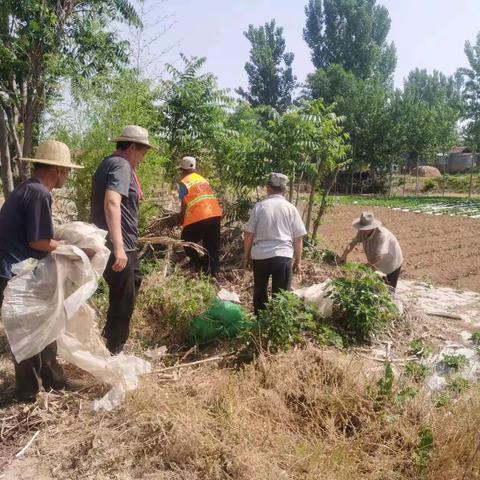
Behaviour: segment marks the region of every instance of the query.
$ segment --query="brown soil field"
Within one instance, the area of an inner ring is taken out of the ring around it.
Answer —
[[[402,277],[443,286],[480,292],[480,257],[479,253],[480,220],[461,217],[439,216],[402,212],[382,207],[336,206],[327,213],[323,224],[319,230],[320,245],[341,254],[344,248],[356,233],[351,225],[353,220],[358,217],[363,210],[370,210],[383,222],[384,226],[392,231],[399,239],[405,259]],[[356,261],[366,261],[360,245],[349,258]]]

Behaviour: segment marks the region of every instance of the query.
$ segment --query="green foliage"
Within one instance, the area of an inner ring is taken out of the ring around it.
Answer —
[[[476,331],[478,332],[475,332],[471,335],[470,340],[476,345],[480,345],[480,331]]]
[[[466,379],[460,377],[456,377],[454,378],[449,378],[447,381],[447,390],[454,394],[460,395],[469,389],[471,385],[469,381]]]
[[[418,389],[411,387],[407,387],[403,389],[397,394],[396,401],[399,405],[415,398],[418,393]]]
[[[459,68],[457,75],[464,81],[464,86],[462,92],[462,99],[464,103],[464,119],[465,121],[464,134],[468,143],[474,151],[478,151],[480,143],[480,34],[478,32],[475,45],[468,41],[465,44],[465,53],[469,62],[470,68]]]
[[[317,262],[321,262],[330,265],[336,265],[336,257],[337,257],[336,253],[331,250],[327,249],[321,249],[317,248],[313,242],[304,241],[304,257],[313,261]]]
[[[421,339],[419,338],[420,339],[415,339],[410,342],[409,345],[409,352],[420,357],[428,357],[432,352],[432,348]]]
[[[419,432],[419,439],[416,450],[417,461],[417,465],[421,471],[422,470],[425,469],[431,457],[433,450],[433,432],[429,426],[423,426]]]
[[[439,394],[438,394],[435,399],[435,407],[440,408],[445,407],[450,405],[451,401],[451,396],[447,393],[443,392]]]
[[[274,353],[281,351],[286,351],[292,346],[301,342],[305,333],[312,332],[316,332],[317,326],[316,318],[318,315],[314,307],[307,305],[296,295],[290,292],[280,292],[273,297],[267,304],[265,309],[259,312],[257,321],[254,327],[257,333],[257,340],[260,347]]]
[[[82,105],[76,105],[77,115],[71,120],[61,117],[56,118],[50,132],[68,144],[74,152],[76,161],[83,165],[84,169],[75,173],[70,180],[69,185],[75,192],[73,197],[76,204],[80,219],[88,221],[89,215],[92,176],[101,161],[115,150],[115,144],[109,140],[119,134],[125,125],[134,124],[147,128],[151,135],[158,127],[158,114],[154,105],[159,97],[159,91],[152,86],[151,82],[143,79],[134,71],[125,71],[118,75],[104,79],[105,84],[85,94]],[[166,159],[154,150],[150,150],[137,172],[146,200],[141,206],[141,227],[148,222],[148,217],[157,213],[147,201],[161,181],[163,169]],[[86,124],[88,128],[84,131],[79,130],[79,125]]]
[[[175,343],[180,344],[184,341],[190,326],[192,319],[208,310],[212,304],[215,297],[215,288],[208,278],[191,279],[186,277],[176,270],[163,279],[161,274],[152,273],[144,282],[140,291],[136,306],[136,314],[138,335],[142,342],[149,344],[161,342]]]
[[[443,365],[448,368],[456,371],[460,370],[465,367],[468,366],[469,362],[466,356],[462,354],[444,354],[442,360]]]
[[[435,189],[437,185],[437,182],[433,179],[429,178],[431,179],[427,179],[424,183],[422,189],[423,192],[427,193]]]
[[[390,362],[386,362],[383,375],[378,381],[377,384],[378,392],[378,396],[382,398],[384,397],[388,397],[392,396],[395,377]]]
[[[249,91],[247,92],[240,88],[236,91],[253,106],[268,105],[280,112],[285,112],[292,102],[293,91],[296,84],[296,79],[292,72],[293,53],[285,52],[285,41],[283,37],[283,28],[277,27],[274,19],[262,26],[256,27],[249,25],[248,31],[243,34],[251,42],[250,61],[245,64],[245,68],[249,81]]]
[[[405,366],[405,374],[410,377],[416,382],[420,382],[424,380],[428,376],[430,372],[430,368],[417,362],[409,361]]]
[[[223,144],[229,142],[230,138],[236,136],[236,132],[226,128],[227,107],[231,106],[232,101],[225,91],[218,89],[216,78],[210,73],[202,74],[201,70],[205,63],[205,58],[188,58],[181,55],[185,67],[181,70],[170,65],[166,65],[171,78],[162,83],[162,105],[159,112],[160,134],[161,142],[166,154],[170,159],[168,166],[168,171],[172,178],[176,178],[177,174],[176,167],[178,159],[184,155],[191,155],[198,156],[201,161],[201,169],[206,174],[216,158],[215,154],[220,152]]]
[[[325,324],[321,324],[316,327],[316,330],[314,334],[314,338],[317,344],[321,346],[332,346],[340,349],[344,347],[343,337],[331,326]]]
[[[317,69],[324,69],[336,64],[364,79],[377,75],[386,82],[392,77],[396,64],[396,54],[394,44],[387,44],[387,37],[390,27],[390,21],[388,10],[383,6],[377,5],[375,0],[366,2],[361,0],[310,0],[304,10],[307,17],[304,38],[311,50],[312,62]]]
[[[370,269],[364,266],[351,264],[343,268],[344,277],[333,280],[331,290],[329,294],[333,302],[334,308],[334,320],[351,339],[357,342],[365,341],[391,323],[398,315],[398,311],[390,296],[387,288],[382,280]]]

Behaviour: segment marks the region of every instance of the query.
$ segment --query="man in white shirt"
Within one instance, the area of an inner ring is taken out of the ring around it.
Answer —
[[[254,307],[255,313],[264,308],[268,300],[267,290],[270,277],[272,277],[272,295],[282,290],[290,290],[292,271],[297,272],[300,268],[303,245],[303,237],[307,233],[304,224],[296,207],[286,200],[284,196],[289,177],[279,173],[272,173],[269,178],[267,186],[268,197],[254,206],[245,230],[244,243],[244,269],[252,265],[254,277]]]
[[[392,232],[382,226],[381,222],[375,219],[373,213],[363,212],[361,216],[353,222],[353,227],[358,230],[357,235],[347,247],[338,262],[343,263],[347,260],[348,254],[353,250],[358,243],[362,243],[370,267],[381,272],[386,275],[385,282],[395,292],[398,281],[403,261],[403,256],[401,248],[398,241]]]

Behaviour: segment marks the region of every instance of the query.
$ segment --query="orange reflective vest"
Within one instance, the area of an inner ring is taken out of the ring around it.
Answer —
[[[183,222],[183,227],[209,218],[222,217],[222,211],[218,201],[214,192],[210,186],[207,180],[197,173],[193,173],[183,178],[181,182],[186,188],[188,193],[183,200],[186,206],[185,216]]]

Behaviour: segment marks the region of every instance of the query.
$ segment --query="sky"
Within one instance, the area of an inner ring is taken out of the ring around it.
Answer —
[[[145,28],[141,41],[145,44],[151,42],[148,48],[148,59],[142,59],[151,75],[162,74],[165,62],[181,67],[179,55],[207,57],[205,70],[213,73],[218,77],[220,87],[233,89],[249,85],[244,66],[248,60],[250,44],[243,34],[250,24],[261,25],[275,18],[278,25],[283,27],[287,50],[295,54],[293,69],[299,81],[303,82],[308,74],[313,71],[309,50],[302,36],[305,20],[304,6],[308,0],[146,0],[143,7]],[[397,50],[397,68],[395,74],[395,85],[401,88],[404,79],[413,68],[436,69],[450,75],[459,67],[468,65],[463,49],[466,40],[474,41],[480,29],[480,0],[376,0],[388,8],[392,22],[389,39],[395,43]]]

